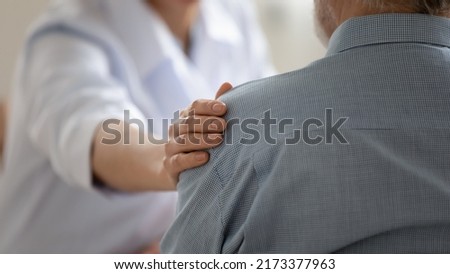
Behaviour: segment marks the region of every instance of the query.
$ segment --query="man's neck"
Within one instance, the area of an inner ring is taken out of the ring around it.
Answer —
[[[182,43],[183,49],[186,54],[189,52],[190,46],[190,32],[191,28],[195,21],[198,15],[199,9],[198,3],[187,4],[181,5],[173,4],[163,1],[147,0],[148,4],[155,10],[164,21],[174,36]]]

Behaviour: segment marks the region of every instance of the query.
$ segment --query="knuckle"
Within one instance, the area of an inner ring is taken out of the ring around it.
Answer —
[[[170,155],[172,150],[172,141],[171,139],[168,143],[164,144],[164,151],[166,155]]]
[[[186,124],[191,124],[193,121],[194,117],[192,116],[188,116],[188,117],[184,119],[183,123]]]
[[[225,129],[225,123],[223,119],[215,117],[209,117],[203,124],[203,128],[207,129],[209,131],[215,131],[213,132],[222,131]]]
[[[167,157],[167,156],[163,158],[163,165],[165,169],[170,170],[171,166],[171,164],[170,157]]]
[[[175,139],[175,143],[179,145],[186,145],[186,141],[188,137],[186,134],[182,134],[182,135],[176,137]]]
[[[196,100],[192,103],[190,108],[189,111],[189,115],[195,115],[196,112],[201,110],[201,109],[203,105],[203,100],[199,99]]]
[[[198,99],[194,101],[191,106],[191,110],[195,110],[197,108],[201,105],[201,101],[202,100]]]
[[[188,117],[193,110],[194,108],[194,103],[193,103],[186,108],[181,111],[180,112],[179,118],[182,120],[184,118]]]
[[[182,158],[180,154],[177,154],[173,156],[172,159],[173,165],[178,166],[178,167],[182,165]]]

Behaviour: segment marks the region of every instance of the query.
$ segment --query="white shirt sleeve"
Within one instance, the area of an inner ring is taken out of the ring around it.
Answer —
[[[93,189],[93,173],[91,167],[91,150],[93,140],[96,130],[102,122],[108,119],[114,119],[123,120],[125,109],[141,119],[142,115],[130,101],[126,88],[112,76],[109,61],[105,53],[93,43],[64,33],[50,33],[38,38],[28,49],[23,70],[22,86],[23,98],[26,102],[29,125],[27,124],[29,137],[38,150],[42,152],[48,159],[54,170],[65,182],[88,189]]]

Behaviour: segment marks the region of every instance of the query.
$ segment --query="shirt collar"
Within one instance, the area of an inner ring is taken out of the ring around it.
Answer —
[[[171,35],[167,27],[157,15],[141,0],[130,0],[126,1],[120,0],[108,0],[104,2],[108,8],[108,14],[110,17],[112,26],[134,62],[140,76],[144,76],[149,72],[156,68],[159,64],[171,56],[176,55],[180,49],[177,49],[178,45],[175,38]]]
[[[327,56],[355,48],[368,45],[392,43],[419,43],[436,45],[450,48],[450,19],[435,16],[420,14],[381,14],[354,18],[343,23],[335,32],[332,36],[329,44]]]
[[[162,63],[167,60],[183,60],[185,57],[179,43],[159,16],[141,0],[110,0],[106,1],[113,24],[125,47],[136,65],[139,75],[144,77],[156,69]],[[240,31],[233,19],[218,6],[222,2],[211,0],[201,1],[200,14],[196,27],[205,31],[196,32],[194,39],[198,39],[203,42],[208,39],[215,42],[233,45],[240,43],[242,39]],[[198,33],[202,34],[199,38]]]

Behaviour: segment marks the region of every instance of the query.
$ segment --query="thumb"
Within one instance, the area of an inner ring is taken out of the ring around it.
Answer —
[[[224,82],[226,83],[223,83],[219,89],[216,94],[216,97],[215,98],[217,99],[233,88],[232,84],[228,82]]]

